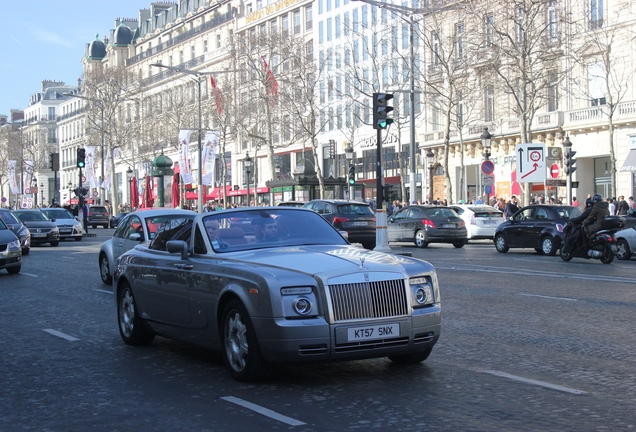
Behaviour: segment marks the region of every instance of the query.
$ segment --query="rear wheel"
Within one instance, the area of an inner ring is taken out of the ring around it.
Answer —
[[[30,248],[23,248],[22,251],[22,255],[24,256],[29,254],[30,252]]]
[[[393,362],[397,364],[416,364],[422,362],[428,358],[432,351],[432,346],[423,351],[415,353],[402,355],[391,356],[387,357]]]
[[[142,345],[146,345],[150,343],[154,340],[155,335],[146,328],[143,321],[139,315],[136,306],[132,289],[128,283],[124,282],[118,292],[117,310],[120,335],[122,339],[126,344],[135,346]]]
[[[542,239],[541,244],[541,249],[544,255],[553,256],[556,254],[557,249],[554,240],[551,236],[546,236]]]
[[[50,242],[50,244],[52,247],[56,247],[59,246],[59,241],[52,241],[54,242]]]
[[[93,229],[96,229],[97,227],[97,225],[91,225]]]
[[[617,243],[617,250],[616,257],[620,260],[628,260],[631,258],[632,254],[629,245],[625,239],[619,239]]]
[[[109,224],[104,224],[103,227],[104,229],[108,229],[109,228]]]
[[[498,252],[502,253],[506,253],[509,249],[509,247],[506,240],[503,236],[504,235],[497,235],[495,238],[495,246]]]
[[[614,255],[612,251],[610,246],[606,244],[604,247],[602,256],[600,259],[603,264],[611,264],[614,258]]]
[[[428,245],[425,234],[423,230],[417,230],[414,237],[414,242],[417,247],[422,248],[426,248]]]
[[[467,240],[461,240],[453,242],[453,246],[456,248],[461,248],[466,244]]]
[[[11,274],[18,274],[21,270],[21,265],[13,267],[11,267],[7,268],[8,273]]]
[[[99,262],[100,274],[101,279],[104,284],[109,285],[112,283],[112,277],[110,271],[108,259],[106,254],[102,253],[99,258]]]

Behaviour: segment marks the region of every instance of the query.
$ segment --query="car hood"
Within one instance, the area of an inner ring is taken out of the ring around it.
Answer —
[[[25,223],[27,228],[31,229],[36,228],[56,228],[56,224],[50,221],[29,221]]]
[[[75,219],[70,219],[64,218],[66,219],[56,219],[54,223],[57,225],[74,225],[79,223],[79,221]]]
[[[0,230],[0,243],[9,243],[18,239],[16,235],[10,230],[6,230],[2,229],[4,230]]]
[[[257,251],[238,252],[225,255],[233,260],[242,261],[249,266],[258,265],[300,272],[310,275],[320,274],[324,278],[348,273],[364,271],[375,272],[397,272],[410,275],[434,272],[434,268],[430,263],[404,256],[372,251],[353,246],[297,246],[295,247],[287,247],[264,249]]]
[[[24,225],[22,224],[7,224],[8,228],[17,236],[18,236],[20,231]]]

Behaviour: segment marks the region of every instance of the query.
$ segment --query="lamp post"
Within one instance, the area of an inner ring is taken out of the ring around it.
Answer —
[[[63,93],[64,96],[74,97],[86,100],[92,102],[98,103],[101,113],[101,126],[100,124],[101,136],[101,181],[99,186],[100,190],[100,203],[104,204],[105,200],[105,190],[103,186],[104,178],[104,166],[106,162],[104,158],[105,133],[104,130],[104,104],[103,100],[69,93]],[[104,202],[101,202],[102,199]]]
[[[491,155],[491,142],[492,136],[489,132],[487,127],[484,127],[482,133],[480,137],[482,144],[484,160],[488,162]],[[490,204],[490,197],[491,185],[484,185],[484,193],[486,197],[484,202],[486,205]]]
[[[429,205],[432,201],[433,193],[433,176],[434,160],[435,156],[431,149],[429,149],[426,155],[427,163],[428,163],[429,177]]]
[[[247,176],[246,178],[247,182],[247,205],[249,208],[250,204],[250,175],[252,164],[252,160],[249,155],[247,152],[244,161],[244,165]]]
[[[129,185],[128,194],[128,203],[132,208],[132,183],[133,171],[131,167],[128,167],[127,171],[126,172],[126,177]]]
[[[348,163],[349,170],[350,172],[353,166],[354,156],[354,150],[350,142],[345,149],[345,156]],[[349,200],[353,200],[355,197],[355,183],[352,183],[348,178],[349,194]]]
[[[572,202],[572,176],[569,172],[566,176],[566,202],[569,206]],[[566,154],[570,152],[572,147],[572,143],[569,138],[569,136],[566,136],[563,145],[564,149]]]
[[[40,183],[39,194],[40,192],[41,202],[41,206],[39,207],[44,207],[43,203],[44,199],[44,184],[42,183]]]

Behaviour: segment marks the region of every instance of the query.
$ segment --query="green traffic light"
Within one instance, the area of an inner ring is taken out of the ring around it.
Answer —
[[[83,168],[85,167],[85,163],[83,162],[79,162],[78,165],[79,168]]]
[[[355,184],[355,180],[353,179],[349,179],[349,185],[353,185]]]

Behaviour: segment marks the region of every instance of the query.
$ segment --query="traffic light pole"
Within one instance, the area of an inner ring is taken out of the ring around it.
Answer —
[[[382,168],[381,164],[382,160],[382,142],[381,129],[377,129],[377,137],[376,156],[377,160],[376,165],[376,186],[377,190],[376,197],[376,209],[384,209],[383,194],[383,187]]]

